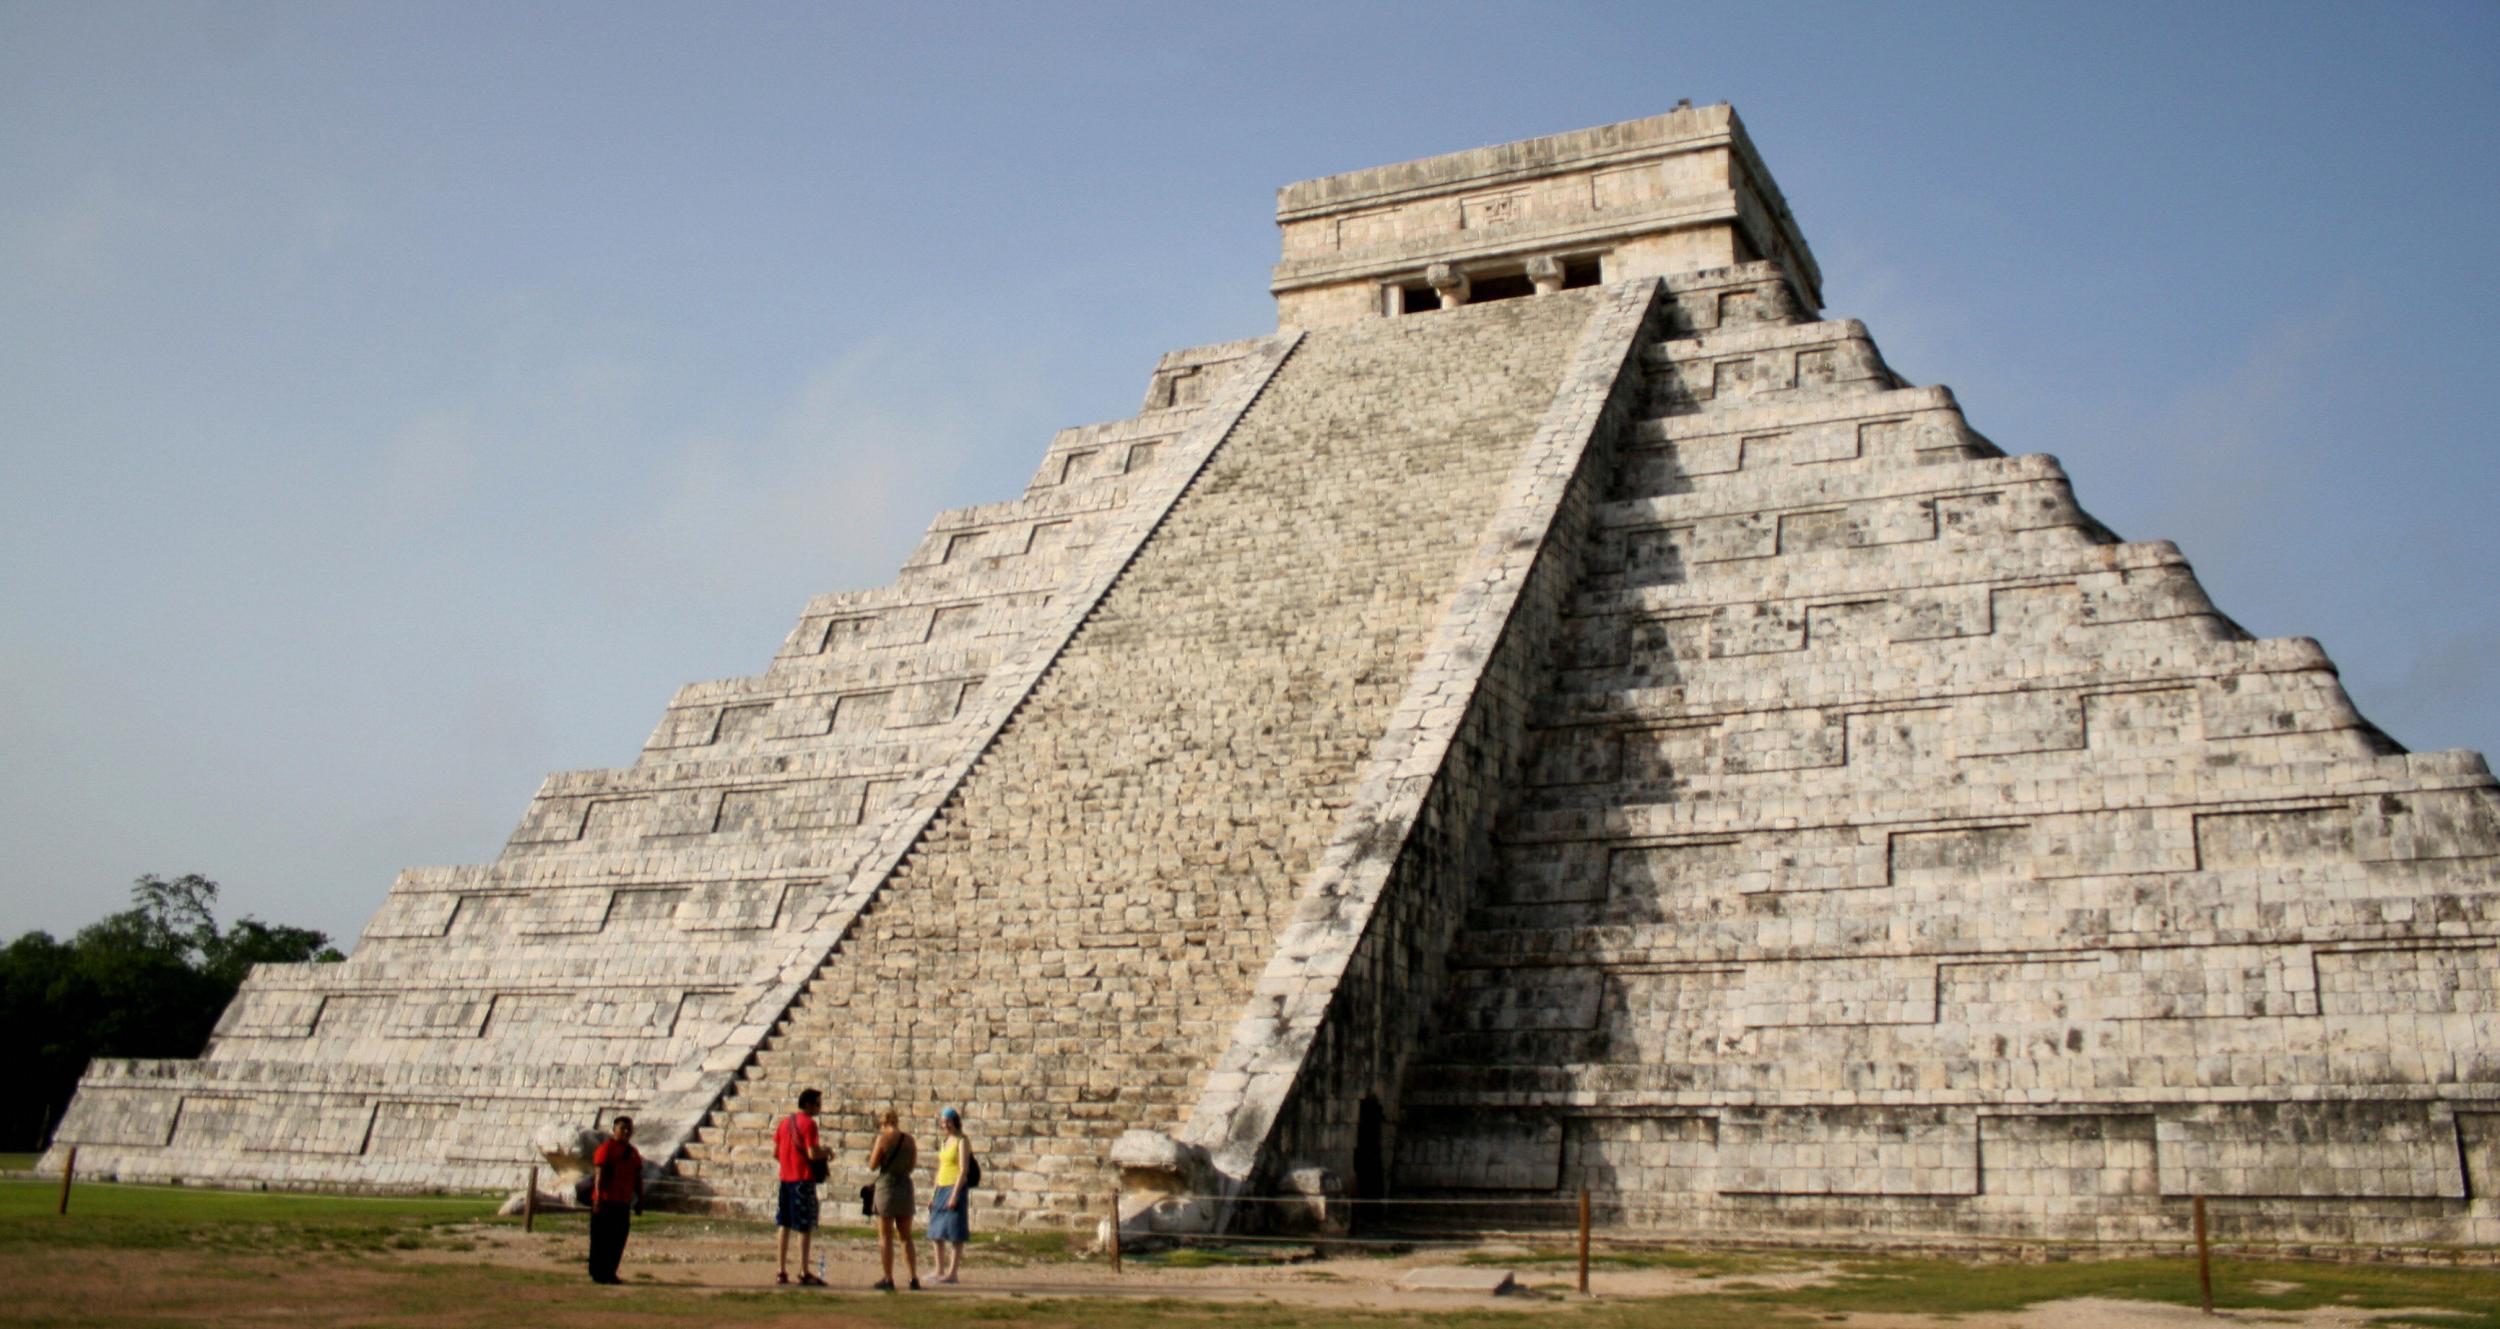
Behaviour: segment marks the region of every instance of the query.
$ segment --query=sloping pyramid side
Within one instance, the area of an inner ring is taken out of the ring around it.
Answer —
[[[96,1061],[56,1134],[56,1150],[77,1144],[81,1171],[100,1175],[328,1186],[487,1188],[515,1185],[529,1164],[623,1109],[641,1117],[646,1150],[663,1159],[682,1142],[1092,606],[1292,347],[1287,336],[1176,351],[1158,365],[1140,416],[1061,432],[1022,499],[940,514],[892,586],[814,599],[766,673],[681,688],[632,767],[551,775],[494,864],[403,872],[343,964],[258,967],[197,1060]]]
[[[2406,753],[2359,717],[2314,641],[2254,640],[2212,606],[2173,545],[2122,542],[2079,509],[2054,458],[2005,456],[1969,428],[1946,390],[1903,386],[1854,321],[1683,334],[1647,351],[1647,416],[1614,456],[1560,627],[1561,656],[1533,690],[1531,764],[1498,827],[1498,856],[1454,945],[1431,1033],[1366,1160],[1343,1132],[1312,1155],[1408,1196],[1486,1202],[1445,1212],[1520,1218],[1589,1186],[1606,1219],[1691,1234],[2176,1240],[2191,1196],[2211,1196],[2220,1232],[2245,1240],[2440,1243],[2500,1240],[2500,795],[2473,752]]]

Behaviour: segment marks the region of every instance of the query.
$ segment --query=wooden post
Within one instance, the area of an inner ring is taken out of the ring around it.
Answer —
[[[2198,1271],[2203,1312],[2208,1315],[2214,1314],[2214,1305],[2205,1195],[2199,1194],[2192,1199],[2193,1224],[2198,1257]]]
[[[1589,1295],[1590,1288],[1591,1203],[1589,1189],[1584,1185],[1578,1191],[1578,1228],[1577,1287],[1580,1294]]]
[[[539,1165],[531,1165],[528,1174],[527,1189],[525,1190],[523,1216],[525,1233],[534,1231],[534,1223],[537,1205],[536,1200],[536,1184],[539,1173]]]
[[[1120,1235],[1120,1215],[1119,1192],[1115,1189],[1111,1202],[1108,1235],[1108,1247],[1111,1270],[1116,1276],[1122,1272],[1122,1255]]]
[[[77,1144],[70,1144],[66,1153],[62,1173],[58,1201],[57,1213],[63,1215],[67,1214],[78,1148]]]

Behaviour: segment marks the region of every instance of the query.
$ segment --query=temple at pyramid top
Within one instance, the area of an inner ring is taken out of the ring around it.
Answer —
[[[1315,327],[1645,277],[1675,276],[1762,260],[1776,262],[1803,312],[1820,309],[1820,274],[1808,246],[1732,106],[1679,107],[1657,116],[1303,181],[1277,191],[1283,255],[1272,276],[1280,327]]]

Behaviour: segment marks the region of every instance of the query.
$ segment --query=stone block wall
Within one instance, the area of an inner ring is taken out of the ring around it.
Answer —
[[[2500,972],[2500,793],[2474,753],[2406,754],[2356,714],[2315,642],[2252,640],[2209,602],[2173,546],[2122,542],[2083,512],[2053,458],[2005,456],[1965,424],[1949,392],[1903,385],[1854,321],[1691,329],[1647,350],[1646,415],[1616,457],[1553,665],[1536,685],[1525,772],[1497,827],[1497,858],[1453,947],[1430,1038],[1391,1113],[1394,1189],[1439,1198],[1553,1198],[1588,1184],[1616,1222],[1730,1236],[2163,1240],[2180,1236],[2187,1197],[2205,1193],[2226,1236],[2281,1241],[2452,1243],[2500,1238],[2500,1210],[2471,1186],[2499,1092],[2488,1018]]]

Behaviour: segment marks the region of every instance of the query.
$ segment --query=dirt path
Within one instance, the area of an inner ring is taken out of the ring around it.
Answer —
[[[1576,1322],[1591,1305],[1571,1293],[1569,1266],[1499,1259],[1527,1251],[1482,1251],[1518,1276],[1524,1291],[1508,1296],[1406,1290],[1399,1283],[1417,1270],[1460,1267],[1460,1251],[1434,1250],[1384,1258],[1335,1258],[1294,1263],[1178,1268],[1133,1259],[1117,1278],[1100,1261],[1037,1257],[977,1246],[963,1285],[889,1297],[865,1296],[877,1273],[874,1244],[851,1237],[821,1243],[830,1290],[774,1286],[770,1231],[679,1222],[645,1225],[626,1253],[627,1289],[594,1289],[581,1277],[584,1242],[577,1218],[530,1235],[508,1226],[446,1228],[418,1248],[279,1255],[260,1250],[10,1247],[0,1250],[0,1322],[199,1326],[203,1329],[401,1325],[448,1329],[578,1329],[711,1324],[889,1329],[988,1321],[1063,1329],[1136,1329],[1188,1318],[1169,1299],[1229,1305],[1255,1324],[1327,1325],[1359,1312],[1504,1312]],[[2193,1329],[2220,1323],[2357,1329],[2394,1313],[2386,1310],[2244,1311],[2209,1319],[2190,1308],[2130,1301],[2067,1300],[2013,1312],[1949,1316],[1852,1314],[1718,1303],[1711,1325],[1826,1324],[1875,1329]],[[1593,1275],[1597,1324],[1649,1324],[1639,1299],[1750,1289],[1804,1288],[1826,1280],[1831,1268],[1800,1256],[1697,1258],[1691,1267],[1599,1268]]]
[[[931,1287],[922,1295],[989,1298],[1020,1297],[1187,1298],[1306,1307],[1316,1310],[1557,1312],[1588,1304],[1574,1294],[1571,1267],[1525,1260],[1502,1264],[1503,1247],[1477,1252],[1515,1275],[1522,1292],[1503,1296],[1409,1290],[1400,1282],[1418,1270],[1462,1267],[1461,1252],[1432,1250],[1394,1256],[1320,1259],[1288,1264],[1178,1268],[1132,1259],[1117,1277],[1097,1260],[1038,1259],[976,1248],[957,1287]],[[2353,1309],[2227,1311],[2209,1318],[2193,1307],[2089,1298],[2039,1304],[2018,1313],[1943,1315],[1856,1314],[1820,1322],[1867,1329],[2180,1329],[2222,1323],[2258,1323],[2332,1329],[2371,1324],[2397,1312]],[[636,1237],[626,1268],[639,1284],[716,1291],[774,1291],[772,1234],[678,1230]],[[1592,1294],[1602,1302],[1704,1294],[1740,1285],[1769,1290],[1822,1283],[1833,1269],[1817,1261],[1777,1259],[1770,1267],[1726,1271],[1666,1268],[1593,1270]],[[486,1262],[532,1268],[575,1267],[582,1256],[579,1239],[500,1230],[469,1252],[424,1253],[420,1258]],[[881,1274],[873,1242],[836,1238],[820,1243],[827,1281],[835,1291],[868,1290]],[[814,1290],[790,1287],[787,1293],[805,1299]]]

